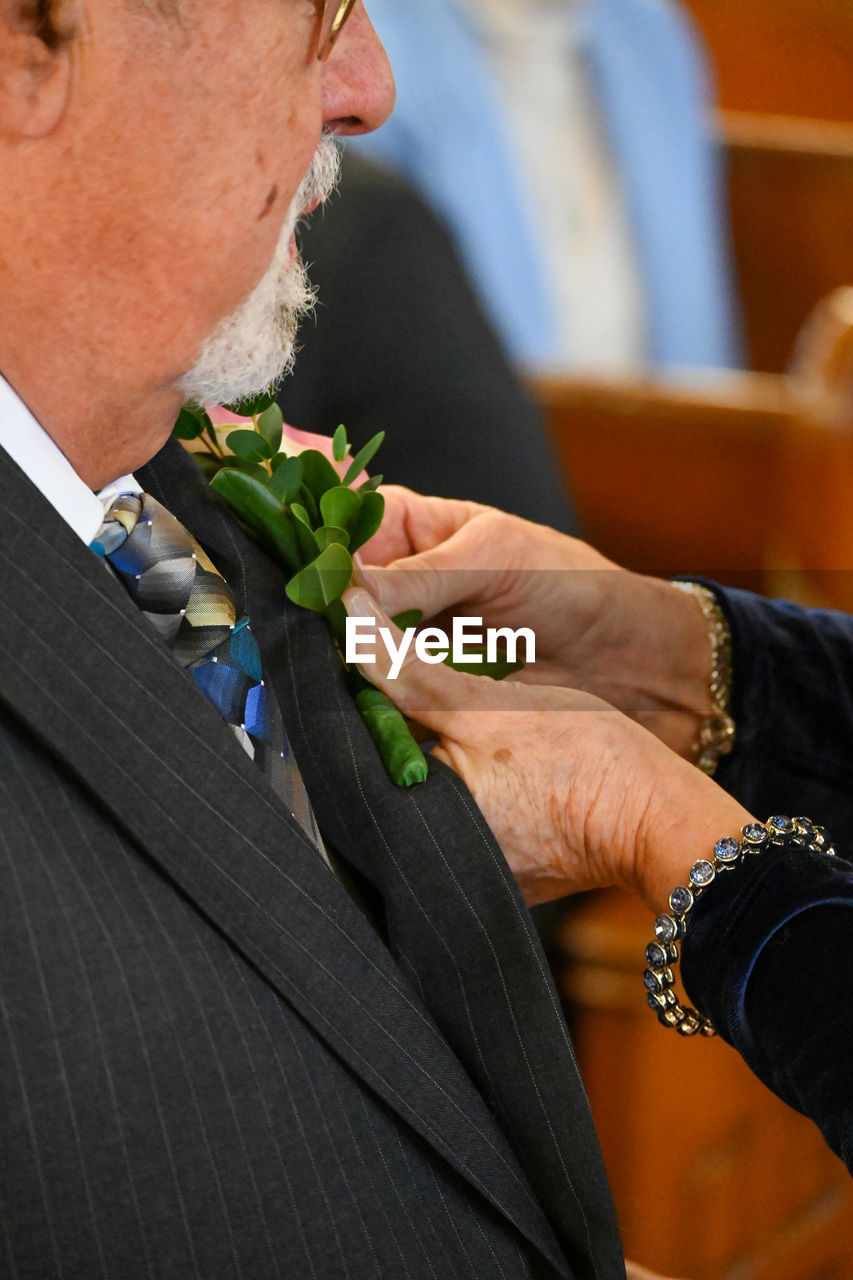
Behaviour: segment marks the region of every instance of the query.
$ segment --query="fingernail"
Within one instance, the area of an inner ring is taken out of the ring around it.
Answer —
[[[362,586],[358,585],[346,592],[344,598],[346,608],[349,615],[364,618],[375,618],[380,611],[372,596]]]
[[[352,577],[352,581],[354,585],[367,591],[375,597],[379,597],[379,583],[376,575],[370,572],[363,567],[363,561],[354,556],[354,569]]]

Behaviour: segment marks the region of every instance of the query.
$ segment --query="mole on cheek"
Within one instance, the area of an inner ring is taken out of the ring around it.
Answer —
[[[259,221],[268,215],[272,209],[278,197],[278,188],[274,185],[270,190],[267,196],[262,210],[258,217]]]
[[[494,752],[492,758],[494,762],[499,765],[504,765],[509,763],[512,759],[512,751],[508,748],[500,748]]]

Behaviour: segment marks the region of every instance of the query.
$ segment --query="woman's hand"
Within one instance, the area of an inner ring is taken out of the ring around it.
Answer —
[[[449,631],[450,614],[477,616],[486,627],[532,628],[536,637],[536,661],[513,678],[521,683],[585,689],[638,720],[679,753],[689,758],[703,718],[710,713],[709,684],[711,654],[705,621],[695,601],[664,581],[624,571],[584,543],[555,531],[474,503],[423,497],[401,487],[385,487],[386,515],[379,533],[362,551],[362,582],[371,589],[390,616],[414,607]]]
[[[390,679],[390,661],[384,644],[375,644],[376,663],[363,668],[368,678],[382,688],[404,713],[430,729],[438,740],[433,753],[462,776],[495,834],[530,906],[578,890],[615,884],[640,892],[655,910],[663,909],[672,886],[682,881],[692,861],[708,853],[717,838],[737,831],[751,816],[704,775],[673,753],[648,731],[595,696],[568,688],[501,681],[460,673],[444,665],[426,665],[410,648],[397,678]],[[343,598],[350,614],[389,628],[397,646],[402,636],[364,589],[350,589]]]

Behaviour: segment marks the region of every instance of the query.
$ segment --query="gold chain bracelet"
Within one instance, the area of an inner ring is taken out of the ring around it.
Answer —
[[[712,662],[709,689],[711,712],[704,720],[693,749],[695,765],[706,775],[713,776],[721,756],[731,752],[735,738],[735,724],[729,712],[732,676],[731,633],[724,613],[713,592],[701,584],[689,581],[671,581],[672,586],[693,596],[707,621]]]

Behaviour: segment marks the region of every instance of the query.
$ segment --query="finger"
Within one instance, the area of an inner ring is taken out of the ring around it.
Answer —
[[[415,549],[411,543],[407,527],[409,496],[413,499],[417,496],[409,490],[396,486],[381,486],[379,491],[385,499],[385,507],[381,524],[377,532],[362,547],[356,555],[364,563],[383,565],[392,560],[412,554]]]
[[[434,619],[439,615],[479,596],[489,578],[494,578],[494,573],[487,570],[464,570],[457,567],[442,567],[449,557],[452,565],[458,563],[452,546],[439,554],[438,550],[409,557],[383,568],[357,563],[353,581],[356,586],[361,586],[378,602],[389,617],[410,610],[418,609],[425,619]]]
[[[419,608],[428,619],[463,603],[491,599],[501,588],[506,576],[502,570],[496,570],[489,562],[499,550],[500,536],[486,509],[482,509],[444,540],[424,551],[391,561],[380,569],[368,563],[361,570],[361,582],[392,616],[404,610]]]
[[[477,512],[488,509],[471,502],[424,496],[402,486],[387,485],[380,490],[385,499],[385,514],[380,529],[362,550],[362,557],[367,564],[386,565],[391,561],[425,550],[448,538]]]
[[[494,682],[454,670],[441,662],[431,663],[418,656],[413,641],[414,627],[404,633],[394,625],[375,599],[364,588],[355,587],[347,590],[342,597],[349,616],[360,621],[358,654],[347,652],[347,660],[356,659],[365,677],[386,693],[403,713],[444,737],[456,739],[469,711],[498,709],[504,702],[509,709],[517,701],[516,686],[500,692]]]

